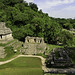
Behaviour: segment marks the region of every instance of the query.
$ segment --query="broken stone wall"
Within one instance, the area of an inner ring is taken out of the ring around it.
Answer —
[[[46,49],[47,46],[45,42],[44,44],[44,39],[43,38],[35,37],[29,37],[29,36],[25,38],[24,48],[25,49],[21,51],[25,53],[23,54],[35,54],[44,53]]]

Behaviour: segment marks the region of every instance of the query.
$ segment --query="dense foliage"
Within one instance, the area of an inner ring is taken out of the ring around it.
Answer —
[[[74,22],[75,20],[69,19],[68,20],[66,19],[62,20],[64,19],[57,19],[50,17],[49,17],[47,13],[43,13],[42,10],[38,10],[38,9],[37,5],[33,3],[29,3],[29,4],[26,2],[22,0],[9,0],[11,1],[7,0],[0,0],[0,21],[6,22],[6,25],[12,29],[13,33],[13,37],[20,40],[24,41],[24,38],[27,36],[44,37],[46,43],[57,44],[58,41],[59,43],[59,36],[61,39],[62,33],[61,35],[62,29],[63,28],[69,29],[71,28],[75,28],[75,24]],[[61,42],[63,43],[62,40]]]
[[[51,18],[54,20],[59,23],[62,27],[62,28],[70,30],[70,29],[74,28],[75,30],[75,19],[70,19],[72,18],[67,19],[61,18],[63,19],[57,18]]]

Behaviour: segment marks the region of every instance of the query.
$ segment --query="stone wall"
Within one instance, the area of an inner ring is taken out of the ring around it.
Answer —
[[[0,58],[4,58],[6,56],[4,47],[0,47]]]
[[[27,36],[25,39],[25,43],[44,43],[44,39],[43,38],[35,37],[31,37]]]
[[[12,34],[12,33],[11,29],[6,27],[5,22],[0,22],[0,42],[9,40],[13,39]]]
[[[27,36],[25,39],[24,48],[21,52],[25,54],[35,54],[44,53],[47,47],[46,43],[44,43],[44,39],[43,38],[35,37],[31,37]]]
[[[0,40],[4,40],[4,41],[13,39],[12,34],[8,34],[6,35],[0,35]]]
[[[12,34],[9,34],[5,36],[6,38],[6,40],[10,40],[13,39]]]

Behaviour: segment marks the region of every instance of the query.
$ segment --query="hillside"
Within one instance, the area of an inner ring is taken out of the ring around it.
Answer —
[[[68,32],[65,31],[65,32],[62,31],[63,28],[69,29],[71,28],[75,28],[75,20],[69,19],[65,19],[53,18],[49,16],[48,15],[47,13],[43,13],[42,10],[38,10],[38,6],[37,5],[33,3],[29,3],[29,4],[23,0],[18,0],[14,1],[10,0],[11,1],[5,0],[1,0],[0,5],[0,21],[6,22],[6,24],[13,32],[13,37],[21,41],[24,41],[25,37],[28,36],[40,37],[44,37],[46,43],[50,44],[54,44],[63,43],[63,45],[71,45],[71,43],[74,44],[73,41],[74,41],[73,37],[74,39],[73,35]],[[64,37],[66,38],[62,38],[62,36]],[[67,34],[67,36],[64,35]],[[64,34],[62,35],[63,32]],[[63,40],[60,40],[61,39]]]

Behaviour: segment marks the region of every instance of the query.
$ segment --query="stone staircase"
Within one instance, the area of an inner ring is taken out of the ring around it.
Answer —
[[[0,47],[0,58],[4,58],[6,56],[4,47]]]
[[[17,40],[12,46],[14,49],[19,50],[21,48],[23,43]]]
[[[22,47],[23,42],[17,40],[13,40],[13,41],[5,46],[5,47],[12,46],[14,50],[20,50]]]
[[[35,44],[30,44],[29,43],[28,48],[25,53],[28,54],[26,53],[31,54],[36,54],[35,50],[36,52],[36,48]]]
[[[5,46],[6,47],[10,46],[16,42],[16,40],[13,40],[13,41]]]

